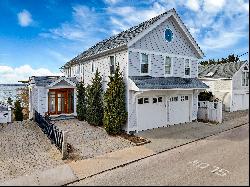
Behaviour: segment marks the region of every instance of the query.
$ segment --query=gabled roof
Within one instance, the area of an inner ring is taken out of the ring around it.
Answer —
[[[191,78],[171,77],[161,77],[141,76],[130,76],[129,78],[132,80],[139,89],[204,89],[209,88],[206,84],[196,78]]]
[[[78,63],[83,62],[94,56],[108,51],[113,49],[120,48],[126,48],[129,42],[130,42],[141,34],[147,29],[150,27],[162,18],[165,17],[166,19],[170,16],[173,15],[174,17],[180,25],[187,37],[201,56],[205,55],[204,54],[190,33],[180,18],[174,8],[169,10],[155,17],[143,22],[136,26],[134,26],[120,33],[102,41],[89,48],[89,49],[83,52],[65,64],[62,68],[65,68]]]
[[[53,83],[57,83],[59,81],[60,83],[60,80],[67,79],[71,82],[75,83],[76,84],[78,83],[77,79],[73,77],[68,78],[64,77],[63,78],[59,76],[34,76],[29,79],[31,79],[30,84],[34,84],[34,85],[43,87],[47,87],[53,84]]]
[[[235,73],[239,70],[241,66],[247,62],[248,61],[241,61],[237,62],[233,62],[222,64],[201,65],[198,67],[199,71],[198,76],[200,78],[211,78],[215,79],[222,78],[226,78],[231,79]]]

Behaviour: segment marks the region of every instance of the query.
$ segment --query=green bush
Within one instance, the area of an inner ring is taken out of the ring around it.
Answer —
[[[86,119],[88,123],[92,125],[96,125],[100,126],[103,125],[102,118],[103,120],[103,98],[102,79],[99,72],[98,73],[98,69],[95,74],[95,76],[92,80],[92,84],[87,86],[86,90],[87,102],[87,108],[86,113],[87,111]]]
[[[16,100],[14,104],[15,106],[14,113],[16,122],[17,121],[23,121],[23,115],[22,111],[23,107],[22,109],[20,100]]]
[[[125,98],[125,84],[123,80],[122,74],[120,73],[119,66],[118,66],[115,71],[114,75],[110,77],[110,83],[109,81],[107,90],[104,95],[104,117],[103,119],[104,127],[107,132],[107,133],[115,135],[116,134],[120,134],[122,129],[122,125],[126,123],[127,117],[126,105]]]
[[[198,100],[201,101],[212,101],[214,96],[213,96],[212,92],[204,91],[202,92],[200,92],[198,96]]]
[[[77,86],[77,107],[76,105],[77,109],[77,116],[78,120],[82,121],[86,120],[86,104],[85,89],[84,85],[81,81]]]

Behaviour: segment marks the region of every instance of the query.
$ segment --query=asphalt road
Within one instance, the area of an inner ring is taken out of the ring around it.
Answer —
[[[70,185],[249,185],[249,124],[240,127],[203,140],[180,147],[139,161],[135,163],[88,178]]]

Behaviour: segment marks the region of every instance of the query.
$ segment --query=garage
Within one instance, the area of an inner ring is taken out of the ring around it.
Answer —
[[[156,96],[150,97],[146,96],[148,97],[141,97],[137,98],[137,119],[138,129],[139,131],[144,130],[161,127],[165,125],[166,125],[166,113],[165,100],[164,96]]]
[[[234,98],[233,105],[234,111],[240,110],[244,110],[249,108],[249,94],[234,94],[233,100]]]
[[[176,95],[171,97],[167,96],[163,96],[141,97],[137,98],[137,119],[138,129],[139,131],[144,130],[161,127],[165,126],[170,124],[170,125],[188,122],[190,121],[190,105],[191,95]]]
[[[238,110],[243,110],[244,106],[244,94],[235,94],[233,99],[234,99],[233,103],[233,107],[235,111]]]
[[[169,98],[167,103],[168,107],[167,106],[168,110],[167,117],[168,115],[168,120],[167,120],[169,124],[175,124],[189,122],[190,120],[190,95],[175,95],[177,96],[172,96]]]

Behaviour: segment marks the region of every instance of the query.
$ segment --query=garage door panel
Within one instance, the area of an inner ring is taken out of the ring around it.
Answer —
[[[169,102],[169,110],[168,108],[169,122],[171,124],[175,124],[182,123],[190,121],[190,105],[189,107],[190,100],[190,96],[186,95],[178,95],[176,96],[170,97]]]
[[[137,116],[138,130],[145,130],[149,129],[156,128],[163,126],[166,124],[166,111],[164,102],[163,97],[147,97],[143,97],[143,101],[145,101],[145,98],[148,98],[148,103],[142,102],[144,103],[139,104],[137,101]],[[142,98],[137,98],[140,99]]]

